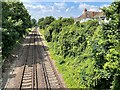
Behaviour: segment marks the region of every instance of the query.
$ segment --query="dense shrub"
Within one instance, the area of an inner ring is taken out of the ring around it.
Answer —
[[[106,15],[106,18],[110,21],[106,23],[106,22],[103,21],[103,23],[99,25],[98,21],[96,20],[92,20],[82,23],[76,22],[75,24],[74,21],[70,18],[61,18],[51,23],[45,30],[45,37],[48,42],[50,42],[50,47],[55,56],[54,57],[58,59],[56,61],[59,68],[63,74],[65,80],[69,88],[76,88],[76,87],[80,88],[84,88],[105,89],[109,89],[111,88],[115,90],[119,90],[120,88],[120,82],[119,84],[120,76],[120,26],[120,2],[113,2],[109,7],[105,8],[102,9]]]

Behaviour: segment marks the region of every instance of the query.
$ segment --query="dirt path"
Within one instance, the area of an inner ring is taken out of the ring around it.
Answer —
[[[24,41],[23,46],[20,50],[18,57],[12,65],[10,71],[9,71],[5,73],[4,72],[3,83],[4,81],[3,85],[5,89],[12,88],[21,88],[19,87],[28,88],[60,88],[64,88],[65,86],[64,82],[61,76],[58,72],[55,66],[53,61],[51,60],[49,56],[48,51],[45,51],[44,47],[46,47],[45,43],[44,45],[44,41],[40,34],[40,32],[39,34],[36,28],[35,33],[31,33],[26,37]],[[29,79],[27,78],[31,78],[31,80]]]

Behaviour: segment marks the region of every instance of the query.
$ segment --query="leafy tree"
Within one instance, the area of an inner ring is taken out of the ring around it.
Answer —
[[[72,18],[62,18],[62,24],[63,22],[62,26],[64,26],[62,27],[70,25],[74,23],[74,19]]]
[[[52,16],[47,16],[44,20],[45,25],[48,25],[56,19]]]
[[[33,18],[31,21],[33,27],[36,26],[37,22],[36,19]]]
[[[58,41],[58,37],[57,34],[59,34],[62,30],[63,27],[71,25],[75,22],[74,21],[72,18],[59,18],[59,19],[54,21],[50,24],[45,32],[46,32],[45,36],[46,40],[53,41],[53,42]]]
[[[43,28],[41,27],[42,25],[41,22],[44,21],[44,18],[40,18],[38,21],[38,25],[41,25],[40,28]]]
[[[48,16],[44,18],[45,19],[41,18],[39,19],[38,24],[41,29],[44,29],[48,27],[55,19],[53,16]]]
[[[3,59],[7,57],[8,56],[10,52],[13,48],[16,43],[19,43],[19,41],[27,32],[27,28],[30,28],[31,27],[31,23],[30,16],[28,12],[22,2],[17,2],[5,1],[7,2],[2,2],[2,53]]]

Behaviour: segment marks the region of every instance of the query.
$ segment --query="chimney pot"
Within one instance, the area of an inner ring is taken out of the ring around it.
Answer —
[[[87,12],[87,9],[85,7],[84,12]]]
[[[93,10],[92,15],[94,18],[94,12]]]

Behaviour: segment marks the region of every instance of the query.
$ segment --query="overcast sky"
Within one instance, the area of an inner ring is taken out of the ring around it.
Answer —
[[[88,11],[100,11],[99,7],[100,8],[101,8],[105,6],[105,7],[109,6],[112,1],[113,0],[99,0],[101,1],[95,0],[62,0],[64,1],[60,0],[43,0],[45,1],[41,0],[22,0],[22,1],[27,9],[31,16],[37,20],[42,17],[51,16],[51,15],[57,18],[61,16],[64,17],[73,17],[75,18],[79,16],[83,13],[84,8],[87,8]]]

